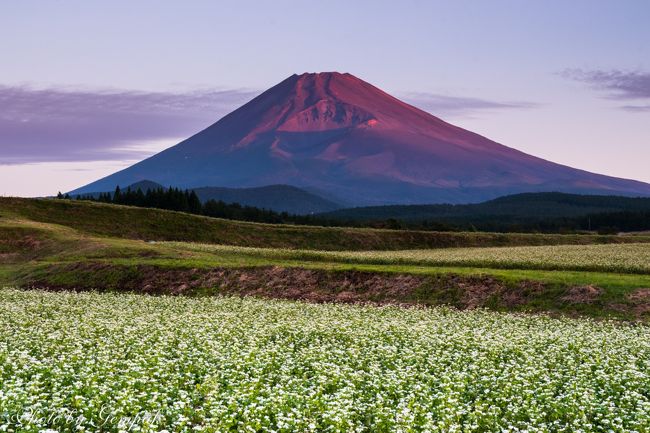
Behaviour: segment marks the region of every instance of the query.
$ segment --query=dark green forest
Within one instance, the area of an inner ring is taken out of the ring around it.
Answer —
[[[132,189],[121,190],[118,186],[114,192],[75,197],[75,199],[134,206],[173,210],[212,217],[255,222],[286,224],[432,230],[441,231],[539,232],[548,233],[572,233],[584,231],[609,233],[650,230],[650,198],[635,198],[616,196],[594,196],[558,193],[529,193],[506,196],[482,203],[458,205],[439,204],[433,205],[383,206],[344,209],[315,215],[297,215],[217,200],[209,200],[202,202],[194,191],[174,188]],[[57,198],[71,198],[58,193]]]

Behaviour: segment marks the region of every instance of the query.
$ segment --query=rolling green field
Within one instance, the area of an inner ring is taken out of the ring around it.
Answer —
[[[204,218],[175,212],[59,200],[0,199],[0,432],[104,431],[109,432],[194,432],[198,431],[305,432],[643,432],[650,431],[650,237],[643,235],[553,235],[420,232],[265,225]]]
[[[428,309],[310,304],[228,297],[155,297],[132,294],[96,293],[54,293],[0,289],[0,430],[28,432],[78,431],[205,432],[244,431],[273,432],[449,432],[522,431],[535,432],[642,432],[650,430],[650,336],[647,327],[581,319],[555,319],[540,315],[516,315],[475,310],[463,312],[443,307]]]
[[[485,268],[590,271],[650,274],[650,244],[643,243],[633,244],[577,245],[512,247],[460,248],[389,251],[324,251],[236,247],[210,244],[168,243],[172,247],[185,250],[209,252],[218,256],[237,255],[270,259],[298,260],[311,261],[395,265],[440,266],[451,266]]]
[[[139,291],[154,293],[197,295],[245,295],[324,302],[362,302],[433,305],[445,304],[463,309],[480,307],[503,311],[530,311],[647,321],[650,316],[650,244],[644,235],[560,235],[455,233],[418,232],[360,229],[341,229],[244,223],[199,217],[175,212],[61,200],[0,199],[0,286],[35,287],[63,290]]]
[[[8,198],[0,198],[0,221],[15,219],[64,226],[88,235],[126,239],[195,242],[267,248],[296,248],[320,250],[395,250],[429,248],[545,245],[623,243],[650,242],[650,235],[631,236],[609,235],[579,235],[458,232],[441,232],[300,226],[251,223],[210,218],[170,211],[113,205],[81,201]]]

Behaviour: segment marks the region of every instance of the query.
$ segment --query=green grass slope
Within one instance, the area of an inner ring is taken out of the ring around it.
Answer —
[[[461,308],[481,307],[505,311],[530,311],[647,320],[650,316],[650,243],[612,243],[643,239],[639,237],[540,237],[532,242],[610,242],[602,245],[511,246],[502,247],[425,249],[393,251],[384,250],[354,251],[344,249],[349,239],[340,239],[332,234],[343,232],[359,236],[353,246],[390,245],[389,240],[410,241],[417,232],[406,232],[261,225],[208,219],[171,212],[78,202],[4,199],[0,215],[0,286],[77,290],[130,291],[153,293],[199,295],[226,294],[296,299],[319,302],[368,302],[431,305],[445,304]],[[151,243],[151,239],[175,239],[191,236],[208,236],[214,242],[158,241]],[[479,242],[483,234],[452,234],[454,242]],[[515,243],[537,235],[495,237],[488,235],[484,239]],[[315,239],[340,251],[325,251],[302,247]],[[270,240],[281,247],[262,248]],[[240,246],[223,244],[224,240],[239,242]],[[288,235],[290,229],[298,235],[294,238]],[[448,234],[425,233],[433,237]],[[191,228],[208,233],[192,233]]]
[[[0,198],[0,218],[19,218],[36,222],[55,224],[68,227],[95,236],[104,236],[128,239],[200,242],[255,247],[295,248],[317,250],[396,250],[429,248],[587,244],[650,242],[650,236],[585,235],[527,234],[510,233],[506,234],[471,232],[460,233],[421,231],[366,229],[260,224],[210,218],[163,210],[139,208],[71,200]]]

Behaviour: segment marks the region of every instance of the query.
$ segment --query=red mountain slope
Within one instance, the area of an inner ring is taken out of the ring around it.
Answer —
[[[401,101],[350,74],[318,73],[291,76],[201,132],[173,147],[122,171],[73,192],[111,190],[116,184],[127,185],[143,179],[184,187],[214,186],[229,187],[247,187],[274,184],[288,184],[308,189],[355,205],[401,203],[470,202],[483,200],[506,194],[530,191],[556,191],[582,193],[605,193],[631,195],[650,195],[650,184],[598,175],[560,165],[525,154],[453,125]]]

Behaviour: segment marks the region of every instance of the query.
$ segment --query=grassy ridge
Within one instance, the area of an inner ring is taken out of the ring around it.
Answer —
[[[0,286],[146,291],[155,293],[213,294],[217,293],[315,300],[321,302],[391,302],[432,305],[445,304],[462,308],[479,306],[501,310],[541,311],[629,319],[642,319],[650,317],[650,284],[649,244],[637,243],[646,236],[584,236],[488,235],[480,233],[431,233],[282,226],[235,222],[198,217],[173,212],[69,201],[4,199],[0,214]],[[496,248],[454,248],[423,250],[422,239],[417,235],[429,235],[424,241],[448,247],[454,244],[489,242],[505,244],[559,242],[610,243],[606,245],[513,246]],[[302,245],[311,242],[342,250],[351,244],[359,248],[367,245],[391,247],[415,244],[420,250],[331,251],[306,249]],[[187,237],[237,243],[244,246],[150,241],[150,239],[175,239]],[[259,245],[280,247],[262,249]]]
[[[431,305],[447,304],[462,308],[480,306],[503,311],[538,311],[644,320],[650,311],[650,298],[633,298],[641,288],[650,287],[650,274],[628,274],[608,272],[588,272],[572,270],[499,269],[482,262],[478,268],[470,263],[452,265],[431,261],[432,257],[408,256],[418,251],[331,252],[281,249],[267,249],[171,242],[152,243],[138,240],[92,236],[65,226],[6,218],[0,221],[0,286],[117,291],[146,291],[150,293],[221,294],[249,295],[335,302],[391,302]],[[456,254],[463,251],[476,254],[473,249],[429,250],[431,256],[441,252]],[[645,247],[639,244],[603,245],[611,250]],[[576,246],[524,247],[524,248],[570,250]],[[503,253],[516,252],[523,247],[506,247],[497,249]],[[577,302],[567,302],[575,288],[579,288]],[[391,255],[403,256],[399,259],[391,259]]]
[[[56,224],[73,228],[87,234],[130,239],[198,242],[257,247],[292,248],[322,250],[391,250],[458,247],[590,244],[640,242],[650,242],[650,236],[581,235],[469,233],[343,228],[334,228],[250,223],[209,218],[169,211],[110,205],[97,203],[62,200],[0,198],[0,216],[26,219],[37,222]]]
[[[201,251],[221,256],[237,255],[270,260],[283,260],[393,265],[436,266],[459,266],[485,268],[521,269],[538,270],[563,270],[650,274],[650,243],[624,244],[535,246],[510,247],[460,248],[390,251],[324,251],[281,249],[238,247],[208,244],[178,243],[167,244],[180,250]]]

